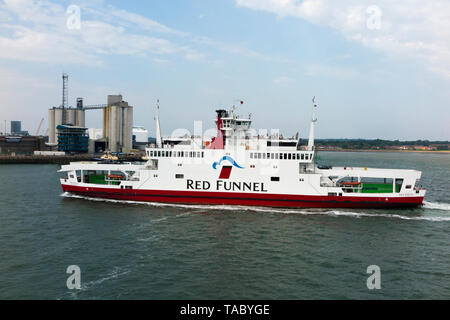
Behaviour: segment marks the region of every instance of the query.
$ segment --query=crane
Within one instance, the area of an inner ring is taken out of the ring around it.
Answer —
[[[44,118],[42,118],[40,122],[36,132],[36,136],[38,136],[41,129],[42,125],[44,121]]]

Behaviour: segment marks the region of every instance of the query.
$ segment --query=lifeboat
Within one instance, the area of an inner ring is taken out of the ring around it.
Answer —
[[[123,176],[119,175],[113,175],[109,174],[111,175],[107,175],[108,178],[115,179],[123,179]]]
[[[342,182],[341,185],[346,186],[358,186],[362,183],[358,182]]]

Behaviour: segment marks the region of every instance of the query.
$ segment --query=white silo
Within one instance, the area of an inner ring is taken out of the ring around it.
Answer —
[[[64,124],[71,124],[75,126],[76,124],[76,109],[70,108],[66,108],[65,110],[66,114],[65,121],[66,119],[66,123]]]
[[[74,125],[81,127],[85,127],[85,111],[83,110],[77,109],[76,112],[76,124]]]
[[[111,152],[118,152],[119,139],[120,127],[120,119],[121,113],[120,115],[121,108],[118,106],[112,106],[110,107],[109,128],[109,148]]]
[[[124,117],[123,122],[123,137],[122,141],[123,145],[123,152],[126,153],[130,153],[132,149],[132,139],[133,117],[133,107],[128,106],[130,107],[123,108],[123,113]]]
[[[132,136],[133,114],[133,108],[129,106],[127,102],[122,100],[122,95],[108,95],[108,106],[103,111],[103,133],[108,149],[112,152],[120,152],[129,153],[132,149]]]
[[[48,121],[49,135],[49,139],[48,143],[51,144],[55,144],[56,142],[56,133],[55,114],[55,109],[53,108],[48,110]]]

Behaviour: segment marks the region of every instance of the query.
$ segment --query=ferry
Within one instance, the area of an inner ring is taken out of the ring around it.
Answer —
[[[418,186],[422,172],[415,170],[371,168],[345,166],[341,167],[317,165],[314,142],[315,112],[317,105],[313,98],[311,122],[308,143],[304,146],[300,145],[298,138],[285,139],[280,135],[256,135],[251,126],[251,116],[241,117],[235,113],[236,108],[217,110],[215,122],[217,130],[216,136],[211,138],[200,136],[162,138],[159,119],[159,103],[156,110],[156,143],[146,147],[144,160],[140,163],[124,163],[112,160],[84,162],[72,162],[61,167],[61,185],[64,192],[83,196],[108,199],[185,204],[201,204],[303,208],[373,208],[416,207],[422,205],[426,190]]]

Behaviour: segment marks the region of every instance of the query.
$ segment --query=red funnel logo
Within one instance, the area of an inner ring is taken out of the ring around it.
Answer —
[[[231,173],[232,167],[233,166],[223,166],[219,176],[219,179],[229,179]]]

